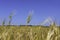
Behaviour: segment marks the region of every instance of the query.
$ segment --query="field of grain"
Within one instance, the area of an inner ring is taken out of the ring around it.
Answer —
[[[60,40],[60,33],[59,30],[60,32],[60,27],[55,27],[51,26],[47,27],[39,26],[0,26],[0,40]]]

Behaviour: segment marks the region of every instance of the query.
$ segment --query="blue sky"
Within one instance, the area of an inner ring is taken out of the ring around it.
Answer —
[[[10,24],[18,25],[22,24],[20,25],[25,25],[26,23],[27,16],[29,15],[29,12],[33,10],[33,14],[30,24],[35,25],[39,24],[49,17],[50,17],[55,21],[56,21],[57,24],[60,24],[60,1],[58,0],[0,0],[0,24],[1,26],[3,19],[4,21],[4,17],[6,20],[6,24],[8,24],[9,18],[8,17],[13,10],[14,10],[14,15],[13,16],[12,23]]]

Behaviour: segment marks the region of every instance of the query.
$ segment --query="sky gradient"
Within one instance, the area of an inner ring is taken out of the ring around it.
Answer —
[[[32,18],[30,24],[35,25],[42,23],[43,21],[49,17],[51,17],[59,26],[60,22],[60,1],[58,0],[0,0],[0,25],[1,25],[3,20],[6,19],[6,24],[8,24],[9,18],[8,17],[13,10],[14,10],[14,14],[12,18],[13,18],[12,21],[12,23],[10,24],[18,25],[22,24],[20,25],[25,25],[26,23],[27,16],[29,15],[29,12],[33,10],[33,11],[32,15],[33,13]]]

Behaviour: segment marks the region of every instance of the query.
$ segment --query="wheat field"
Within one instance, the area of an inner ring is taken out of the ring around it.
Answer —
[[[60,34],[59,30],[60,32],[60,27],[50,26],[48,27],[44,26],[46,27],[42,26],[0,26],[0,40],[60,40]]]

